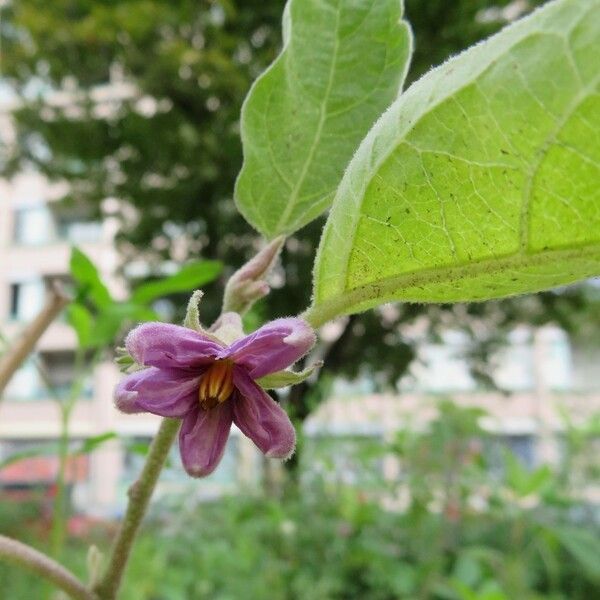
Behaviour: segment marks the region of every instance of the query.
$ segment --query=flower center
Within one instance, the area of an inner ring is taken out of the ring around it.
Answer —
[[[225,402],[231,395],[234,389],[233,380],[233,363],[228,360],[217,360],[207,368],[201,377],[198,392],[199,403],[204,410],[208,410],[213,408],[219,404]]]

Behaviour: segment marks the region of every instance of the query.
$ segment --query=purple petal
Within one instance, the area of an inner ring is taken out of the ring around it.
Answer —
[[[117,385],[114,392],[114,402],[117,409],[124,413],[131,414],[139,413],[145,411],[136,402],[138,394],[137,392],[130,389],[135,385],[135,381],[143,371],[139,371],[127,376],[120,381]]]
[[[118,409],[127,413],[144,412],[144,411],[166,417],[182,417],[187,414],[198,401],[199,376],[191,376],[177,370],[158,369],[153,366],[133,373],[124,378],[118,385],[115,391],[115,403]]]
[[[221,344],[199,332],[177,325],[153,322],[149,322],[141,325],[131,331],[126,338],[125,344],[127,349],[136,362],[143,365],[164,368],[172,368],[193,369],[211,363],[223,348]]]
[[[303,320],[296,318],[284,318],[275,320],[265,325],[253,333],[233,343],[225,354],[237,364],[244,366],[251,377],[255,379],[283,369],[291,365],[308,352],[315,342],[315,334],[309,325]]]
[[[234,422],[241,431],[254,442],[267,457],[287,459],[294,453],[296,438],[295,430],[286,412],[261,388],[248,376],[242,368],[234,367],[234,383],[239,393],[232,399],[233,405],[233,416]]]
[[[203,477],[212,473],[222,458],[232,423],[232,401],[227,401],[207,411],[198,407],[190,412],[184,419],[179,436],[179,446],[183,465],[188,474],[194,477]]]

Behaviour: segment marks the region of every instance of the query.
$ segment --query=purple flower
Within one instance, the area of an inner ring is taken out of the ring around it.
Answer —
[[[213,334],[165,323],[146,323],[131,331],[126,340],[126,348],[136,362],[149,368],[132,373],[122,380],[115,391],[115,406],[127,413],[148,412],[165,417],[183,418],[179,439],[180,452],[185,469],[191,476],[202,477],[213,472],[222,457],[232,423],[251,439],[266,456],[285,459],[293,453],[295,446],[295,430],[285,411],[256,383],[256,379],[286,368],[305,355],[315,342],[314,332],[302,319],[282,318],[271,322],[249,335],[242,337],[239,315],[227,312],[221,319],[221,327]],[[222,339],[233,339],[229,346]]]

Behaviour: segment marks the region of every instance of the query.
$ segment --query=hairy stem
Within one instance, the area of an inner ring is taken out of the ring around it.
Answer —
[[[17,565],[24,567],[51,582],[68,594],[75,600],[97,600],[97,596],[91,591],[73,574],[61,565],[37,550],[25,544],[2,535],[0,535],[0,558]]]
[[[0,360],[0,397],[13,375],[33,350],[36,344],[42,335],[62,310],[68,304],[69,299],[59,287],[56,283],[50,289],[49,295],[45,305],[37,316],[24,331],[21,337],[7,352]]]
[[[180,427],[180,420],[176,419],[164,418],[158,432],[151,445],[145,465],[138,479],[129,490],[129,501],[125,515],[116,538],[113,544],[109,563],[103,576],[95,587],[95,591],[101,600],[115,600],[136,535],[147,508],[159,476],[167,458],[169,450]]]

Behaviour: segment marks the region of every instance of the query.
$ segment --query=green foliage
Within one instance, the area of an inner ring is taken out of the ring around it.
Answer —
[[[74,287],[74,300],[67,310],[67,320],[77,334],[79,347],[84,350],[97,348],[102,349],[112,344],[125,325],[136,319],[152,318],[155,313],[144,306],[114,300],[101,278],[97,268],[86,254],[77,248],[72,248],[70,264],[70,272]]]
[[[542,493],[545,487],[549,485],[552,479],[552,471],[546,464],[534,470],[528,470],[511,452],[506,452],[505,460],[506,474],[506,482],[508,487],[519,497],[525,497],[531,494]]]
[[[148,261],[178,260],[172,248],[188,253],[183,259],[205,257],[222,259],[227,264],[239,265],[253,243],[248,227],[233,206],[232,193],[242,160],[238,123],[242,101],[251,83],[276,55],[283,0],[184,0],[176,3],[165,0],[127,0],[123,2],[90,2],[86,0],[58,0],[49,5],[41,0],[27,0],[3,6],[0,30],[3,52],[3,81],[22,97],[23,105],[14,113],[19,144],[1,149],[7,161],[0,168],[10,174],[32,164],[48,177],[70,182],[66,203],[89,206],[97,215],[103,214],[101,203],[108,197],[119,198],[120,240],[124,260],[142,254]],[[74,83],[79,93],[73,97],[77,117],[63,106],[44,111],[45,98],[29,93],[32,78],[40,82],[44,91],[60,90],[65,82]],[[110,84],[115,84],[114,102],[100,103],[108,112],[97,107],[98,94],[111,96]],[[248,236],[232,246],[226,235]],[[139,209],[139,218],[131,219],[131,208]]]
[[[600,583],[600,538],[596,532],[570,526],[564,525],[559,527],[554,527],[552,531],[566,550],[575,558],[589,578]]]
[[[131,296],[131,301],[135,303],[144,304],[150,303],[158,298],[177,293],[187,293],[195,288],[202,286],[216,279],[222,270],[222,266],[220,262],[216,261],[198,261],[183,266],[178,272],[173,275],[158,280],[145,283],[140,285],[135,288]]]
[[[154,529],[142,538],[132,557],[130,576],[123,590],[124,600],[159,598],[167,600],[239,598],[285,600],[350,600],[354,599],[387,600],[421,597],[433,600],[551,598],[563,600],[585,600],[598,592],[600,583],[584,565],[586,561],[598,564],[597,555],[577,556],[561,543],[552,548],[552,558],[561,562],[554,584],[544,562],[546,558],[535,544],[542,541],[543,532],[527,510],[514,515],[479,515],[467,509],[455,523],[437,512],[403,513],[385,510],[362,491],[316,484],[301,495],[286,497],[285,505],[270,498],[245,496],[223,500],[219,503],[180,513],[178,520],[160,533],[161,546],[149,533],[159,533]],[[514,546],[515,534],[532,543]],[[571,526],[575,533],[593,537],[581,527]],[[555,522],[564,522],[566,515],[554,516]]]
[[[290,0],[284,12],[284,49],[272,66],[255,82],[242,109],[241,131],[244,150],[244,164],[236,184],[236,196],[238,207],[251,224],[269,238],[292,233],[317,217],[329,207],[344,170],[359,143],[378,117],[398,95],[407,72],[412,48],[410,31],[402,16],[403,8],[400,0],[323,2],[314,0]]]
[[[500,453],[501,469],[491,470],[490,445],[498,442],[479,426],[483,411],[461,408],[448,401],[438,404],[438,415],[425,430],[408,425],[387,448],[378,442],[332,438],[326,446],[316,439],[305,440],[312,451],[306,453],[299,485],[286,489],[284,501],[245,491],[196,506],[189,496],[178,498],[176,509],[158,510],[134,549],[120,598],[124,600],[232,600],[240,598],[251,600],[392,600],[420,598],[435,600],[590,600],[600,593],[599,531],[590,507],[578,499],[581,489],[569,489],[569,502],[555,502],[553,494],[536,495],[535,503],[515,495],[510,463],[518,459],[508,453]],[[33,531],[39,508],[28,503],[3,503],[0,512],[0,530],[7,532]],[[41,597],[39,582],[21,570],[0,564],[3,592],[10,598]],[[111,540],[96,537],[76,540],[67,549],[67,564],[77,573],[83,573],[86,548],[91,542],[106,549]],[[384,480],[379,466],[383,454],[400,461],[399,477]],[[594,438],[593,432],[582,438],[577,455],[590,453]],[[341,483],[349,465],[357,466],[359,475],[351,485]],[[545,467],[551,473],[546,488],[564,487],[555,468]],[[569,467],[575,468],[576,456],[571,454]]]
[[[217,261],[198,261],[185,265],[176,273],[170,276],[141,284],[135,288],[128,301],[115,301],[102,281],[96,266],[79,248],[73,248],[70,263],[71,274],[74,284],[74,302],[67,308],[67,320],[77,333],[79,345],[82,349],[101,348],[112,345],[124,329],[137,321],[150,320],[157,320],[158,316],[150,306],[152,302],[162,297],[189,290],[207,283],[217,278],[221,271],[221,264]]]
[[[600,179],[596,142],[592,133],[598,126],[598,67],[596,61],[600,12],[596,0],[587,3],[559,0],[431,72],[408,89],[374,127],[356,153],[340,185],[322,241],[315,277],[315,309],[330,316],[361,310],[389,300],[444,302],[479,300],[541,290],[597,274],[600,269],[598,194]]]
[[[71,251],[70,266],[70,274],[77,287],[77,296],[89,298],[98,308],[105,308],[112,303],[112,299],[106,286],[101,279],[97,268],[87,256],[79,249],[75,247]]]
[[[82,348],[89,348],[93,346],[93,323],[94,319],[90,311],[82,304],[73,301],[67,308],[66,313],[67,321],[76,332],[78,341],[78,345]]]

